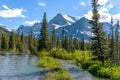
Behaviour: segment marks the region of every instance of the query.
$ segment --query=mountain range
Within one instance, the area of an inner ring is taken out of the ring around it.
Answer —
[[[52,32],[53,26],[55,26],[57,38],[60,38],[61,40],[62,35],[62,31],[64,26],[65,35],[74,38],[72,37],[77,37],[80,41],[84,35],[85,40],[89,40],[90,38],[93,34],[91,31],[92,24],[91,26],[90,21],[91,20],[86,19],[88,18],[83,17],[78,20],[77,20],[73,17],[66,14],[60,13],[59,13],[48,22],[48,30],[51,36]],[[20,35],[22,33],[26,36],[28,36],[28,34],[32,28],[33,34],[35,37],[38,37],[41,27],[41,23],[35,23],[35,24],[31,26],[28,26],[20,25],[19,28],[14,32],[18,33],[19,31]],[[108,34],[110,33],[110,30],[111,24],[107,22],[102,22],[103,26],[103,30]]]

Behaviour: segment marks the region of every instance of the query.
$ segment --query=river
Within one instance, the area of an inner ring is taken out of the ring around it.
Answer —
[[[15,55],[8,53],[4,54],[6,55],[0,55],[0,80],[45,80],[45,74],[48,72],[42,68],[37,66],[36,63],[38,59],[36,56],[30,55],[24,54],[26,55]],[[62,62],[61,60],[60,63],[64,68],[68,69],[69,73],[73,76],[73,80],[102,80],[97,78],[96,78],[89,73],[90,72],[84,71],[78,67],[73,63],[68,63],[64,61]]]

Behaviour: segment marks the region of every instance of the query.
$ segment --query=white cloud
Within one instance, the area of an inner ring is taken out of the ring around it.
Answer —
[[[112,9],[114,6],[111,4],[110,3],[107,7],[108,9]]]
[[[98,0],[98,2],[100,5],[104,5],[109,1],[107,0]]]
[[[86,3],[84,2],[80,2],[80,5],[85,6],[86,6]]]
[[[108,5],[105,6],[105,5],[101,7],[100,7],[99,11],[100,17],[100,22],[110,22],[111,18],[111,16],[113,16],[114,19],[114,16],[117,16],[118,18],[119,14],[118,15],[114,14],[116,15],[112,15],[109,13],[109,10],[113,8],[114,6],[112,4],[108,4]],[[85,17],[91,20],[92,16],[92,10],[91,10],[86,13],[88,14],[84,14]],[[115,17],[115,19],[116,19],[116,18]]]
[[[9,18],[20,17],[24,18],[27,17],[23,15],[23,12],[28,12],[26,10],[17,8],[13,9],[10,9],[7,5],[3,5],[1,6],[5,9],[1,10],[0,11],[0,17],[5,18]]]
[[[33,24],[41,22],[38,20],[34,20],[32,21],[25,21],[25,24],[32,26]]]
[[[88,11],[85,15],[84,13],[84,17],[85,17],[90,20],[92,19],[92,10]]]
[[[46,6],[46,3],[42,2],[39,2],[38,5],[41,6]]]
[[[8,6],[4,5],[2,5],[3,8],[8,9],[9,9]]]

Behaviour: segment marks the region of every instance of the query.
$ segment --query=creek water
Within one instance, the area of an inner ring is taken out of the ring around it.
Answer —
[[[45,80],[46,76],[44,75],[49,71],[44,70],[43,68],[39,67],[36,65],[38,58],[35,56],[26,54],[24,55],[14,55],[10,53],[6,53],[5,55],[0,55],[0,80]],[[64,61],[59,61],[59,62],[64,68],[68,69],[68,71],[71,75],[73,78],[73,80],[102,80],[97,78],[96,78],[89,73],[90,72],[84,71],[80,68],[76,66],[73,62],[69,62],[71,63]]]

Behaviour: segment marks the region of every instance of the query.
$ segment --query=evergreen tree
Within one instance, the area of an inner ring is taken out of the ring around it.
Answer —
[[[4,32],[1,37],[1,49],[4,49],[2,50],[6,49],[7,50],[9,46],[8,43],[8,37],[6,33]]]
[[[73,44],[72,37],[70,37],[69,40],[69,52],[72,53],[73,51]]]
[[[46,18],[46,13],[44,13],[43,20],[42,21],[42,25],[39,37],[38,42],[38,51],[40,51],[44,49],[49,50],[50,44],[50,39],[48,31],[48,26]]]
[[[79,40],[76,38],[74,38],[73,41],[73,49],[75,50],[79,50],[80,46],[79,48]]]
[[[19,51],[20,51],[21,45],[20,33],[20,29],[18,29],[18,34],[16,36],[16,40],[15,38],[16,42],[15,40],[16,44],[16,50]]]
[[[115,38],[116,42],[115,46],[116,44],[115,51],[116,53],[114,57],[116,58],[114,59],[116,64],[118,63],[119,59],[119,31],[118,33],[119,25],[119,21],[117,21],[117,27],[115,31]]]
[[[51,43],[52,41],[52,48],[55,48],[56,46],[56,33],[55,26],[53,26],[52,39]]]
[[[28,36],[28,46],[30,53],[33,53],[33,33],[32,29],[31,29]]]
[[[20,37],[20,41],[21,39],[20,44],[20,52],[25,52],[25,44],[26,46],[24,37],[23,32]]]
[[[15,40],[15,34],[12,30],[9,40],[9,49],[14,50],[16,49]]]
[[[110,55],[109,53],[110,58],[112,61],[113,63],[114,61],[114,35],[113,22],[113,18],[111,16],[111,26],[110,31],[111,33],[110,34],[111,38],[110,43]]]
[[[80,49],[84,51],[85,49],[86,51],[86,46],[84,38],[84,35],[80,43],[81,48]]]
[[[57,40],[56,45],[57,48],[61,48],[61,42],[58,38]]]
[[[92,26],[92,31],[94,34],[95,35],[91,38],[93,42],[93,46],[92,44],[93,48],[93,52],[98,58],[102,63],[104,66],[105,59],[105,55],[108,49],[107,50],[107,46],[108,46],[106,42],[107,40],[106,34],[103,30],[103,28],[100,22],[99,21],[100,16],[98,12],[98,8],[99,4],[98,6],[98,0],[92,0],[92,8],[93,8],[92,12],[93,14],[91,24],[92,22],[93,28]]]
[[[65,36],[65,38],[63,44],[63,48],[67,50],[68,52],[69,50],[69,44],[68,37]]]
[[[62,29],[62,49],[64,47],[64,43],[65,37],[64,26]]]

